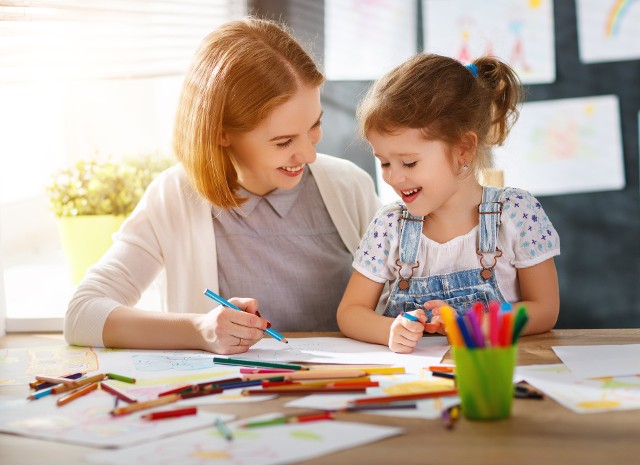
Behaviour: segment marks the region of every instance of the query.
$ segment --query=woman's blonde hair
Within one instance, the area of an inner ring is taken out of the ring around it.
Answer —
[[[522,87],[516,73],[505,63],[494,57],[482,57],[474,61],[471,70],[452,58],[433,54],[418,54],[389,72],[371,87],[358,108],[358,117],[361,133],[364,138],[371,132],[392,133],[401,128],[420,129],[426,138],[441,140],[452,145],[463,142],[466,134],[471,131],[477,135],[476,155],[470,162],[471,171],[476,175],[493,164],[490,147],[502,144],[519,115],[518,106],[523,96]]]
[[[174,148],[177,159],[181,162],[196,190],[213,204],[222,208],[227,208],[241,205],[245,200],[236,194],[238,187],[237,174],[230,157],[230,147],[221,146],[223,131],[230,133],[244,133],[252,130],[276,107],[291,98],[302,84],[314,87],[320,86],[324,81],[324,77],[309,55],[287,30],[285,26],[272,21],[255,18],[245,18],[227,23],[206,37],[199,48],[186,75],[178,105],[174,134]]]

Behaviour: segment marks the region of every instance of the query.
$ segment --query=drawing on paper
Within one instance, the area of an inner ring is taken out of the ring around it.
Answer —
[[[529,84],[551,82],[555,81],[555,57],[553,27],[553,4],[548,0],[495,0],[491,2],[476,2],[469,0],[446,2],[438,0],[424,0],[423,16],[425,51],[453,57],[466,64],[480,56],[495,55],[507,62],[514,68],[524,83]]]

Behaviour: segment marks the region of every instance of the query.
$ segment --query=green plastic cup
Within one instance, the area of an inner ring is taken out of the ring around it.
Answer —
[[[510,417],[514,391],[513,375],[517,354],[517,345],[507,347],[494,348],[476,348],[454,347],[453,352],[456,368],[456,381],[463,414],[468,420],[496,420]]]

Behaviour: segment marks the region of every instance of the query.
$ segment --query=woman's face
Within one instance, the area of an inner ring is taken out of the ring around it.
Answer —
[[[250,132],[239,134],[228,134],[225,139],[231,149],[233,162],[236,168],[240,185],[251,193],[258,195],[265,195],[276,189],[291,189],[300,182],[306,164],[311,163],[316,159],[315,145],[319,142],[322,136],[320,121],[322,114],[319,87],[302,86],[293,97],[273,110],[269,116]]]

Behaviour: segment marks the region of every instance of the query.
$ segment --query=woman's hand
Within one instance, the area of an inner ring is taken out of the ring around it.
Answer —
[[[411,353],[422,336],[427,319],[423,310],[420,309],[409,313],[418,318],[418,321],[413,321],[403,316],[402,314],[397,316],[391,326],[389,337],[388,346],[393,352],[400,353]]]
[[[237,354],[246,352],[250,347],[262,338],[264,329],[271,326],[270,322],[259,315],[257,300],[247,298],[231,298],[229,301],[244,311],[240,311],[221,306],[215,308],[206,314],[198,315],[195,321],[195,329],[202,339],[200,346],[204,350],[223,355]]]

